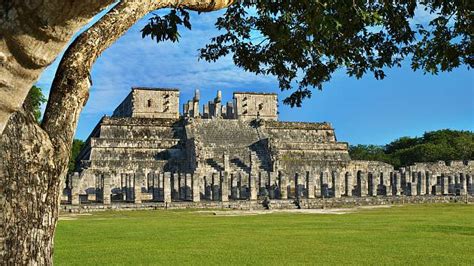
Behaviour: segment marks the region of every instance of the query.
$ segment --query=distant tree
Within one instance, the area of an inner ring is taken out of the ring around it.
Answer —
[[[26,99],[26,105],[29,110],[33,115],[36,121],[39,123],[41,118],[41,105],[47,101],[47,100],[42,92],[42,89],[36,86],[32,86],[32,87],[29,92]]]
[[[71,150],[71,153],[68,166],[68,173],[69,173],[73,172],[76,168],[77,158],[80,152],[84,146],[84,141],[83,141],[79,139],[74,139],[73,142]]]
[[[427,132],[421,137],[402,137],[384,146],[364,145],[351,146],[349,150],[352,159],[381,161],[392,164],[396,167],[405,166],[418,162],[426,162],[460,160],[474,160],[474,133],[469,131],[459,131],[446,129],[431,132]]]
[[[421,139],[419,138],[406,137],[402,137],[398,139],[394,141],[393,141],[385,146],[385,151],[388,153],[392,153],[398,150],[405,149],[416,145],[421,143]]]

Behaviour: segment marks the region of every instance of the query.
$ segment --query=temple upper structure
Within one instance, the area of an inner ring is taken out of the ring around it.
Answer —
[[[278,119],[277,112],[277,106],[278,104],[277,95],[273,93],[236,92],[233,95],[233,100],[224,104],[222,102],[222,92],[218,91],[214,100],[204,104],[202,113],[200,113],[199,107],[200,95],[199,90],[196,90],[195,95],[192,100],[189,101],[183,105],[183,113],[184,117],[217,118],[246,120],[260,119],[270,121],[275,121]]]
[[[179,118],[179,89],[172,89],[150,88],[137,87],[132,89],[130,93],[116,109],[113,113],[112,117],[125,117],[148,118],[168,118],[175,119]]]

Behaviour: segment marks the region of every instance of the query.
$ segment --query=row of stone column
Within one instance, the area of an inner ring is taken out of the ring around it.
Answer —
[[[406,195],[465,195],[473,192],[472,190],[473,184],[472,175],[467,173],[443,174],[434,174],[431,172],[416,172],[394,173],[402,179],[398,188],[397,187],[396,195],[400,195],[402,193]]]
[[[405,196],[426,195],[465,195],[472,192],[472,175],[463,173],[450,175],[444,174],[434,174],[430,172],[391,172],[388,180],[383,173],[375,173],[358,171],[354,180],[356,183],[352,191],[357,196],[378,196],[376,195],[392,196],[407,195]],[[349,197],[350,188],[345,194]],[[350,173],[345,176],[350,175]]]
[[[259,197],[268,197],[272,199],[304,198],[327,197],[341,197],[341,183],[343,179],[343,173],[335,173],[329,176],[329,173],[323,174],[318,178],[314,175],[308,173],[302,174],[286,175],[282,172],[264,172],[253,173],[241,172],[229,173],[224,171],[220,173],[211,173],[204,177],[204,198],[208,200],[227,200],[226,196],[234,200],[255,200]],[[328,183],[332,184],[330,187]]]
[[[169,202],[174,201],[192,201],[197,202],[201,199],[226,202],[230,199],[235,200],[256,200],[260,197],[267,197],[275,199],[329,197],[354,196],[364,197],[369,196],[395,196],[404,195],[408,196],[423,195],[463,195],[474,192],[472,175],[464,173],[449,175],[426,172],[394,172],[386,173],[359,171],[355,172],[333,171],[296,173],[288,175],[281,171],[277,172],[236,172],[230,173],[226,171],[201,174],[197,171],[196,173],[148,173],[120,174],[121,201],[140,203],[145,200]],[[101,173],[96,176],[96,199],[106,204],[111,204],[111,175],[107,173]],[[79,192],[74,188],[78,187],[79,177],[75,175],[71,183],[71,204],[79,204]]]

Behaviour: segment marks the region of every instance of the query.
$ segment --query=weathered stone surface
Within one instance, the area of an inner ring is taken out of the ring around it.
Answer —
[[[179,119],[179,90],[175,89],[140,88],[133,88],[131,92],[119,106],[115,110],[113,113],[113,117],[126,117],[149,118]]]

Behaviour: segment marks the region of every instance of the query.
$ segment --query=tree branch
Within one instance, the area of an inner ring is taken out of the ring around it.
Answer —
[[[226,7],[234,2],[234,0],[195,1],[166,0],[168,1],[122,1],[112,8],[108,13],[89,29],[80,35],[71,45],[66,52],[60,64],[53,83],[43,121],[42,126],[49,135],[53,144],[57,150],[69,151],[71,146],[79,115],[88,98],[88,92],[90,85],[90,70],[93,64],[102,52],[106,49],[122,35],[141,18],[151,11],[162,8],[173,7],[205,12],[216,10]]]
[[[7,0],[0,3],[0,134],[2,133],[10,115],[21,107],[29,90],[41,73],[57,56],[64,48],[75,32],[89,22],[92,17],[112,3],[115,0],[32,0],[28,1],[20,0]]]

